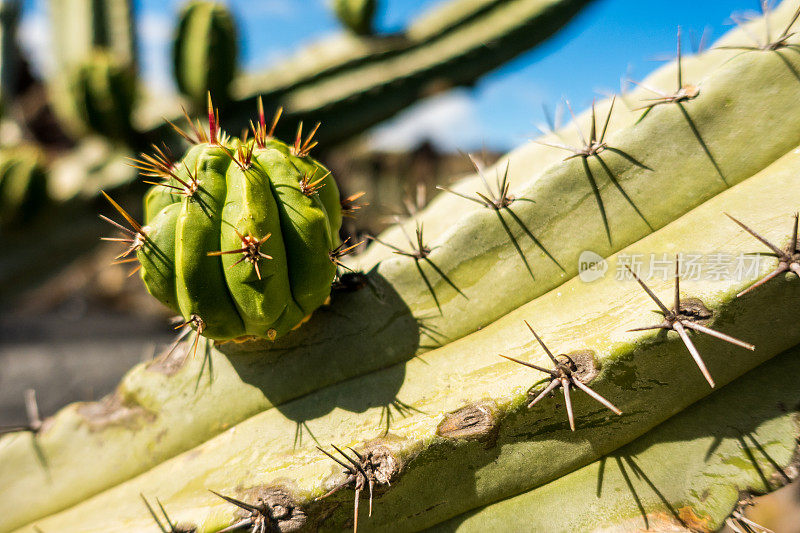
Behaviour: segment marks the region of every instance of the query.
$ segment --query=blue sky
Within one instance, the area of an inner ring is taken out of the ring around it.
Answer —
[[[473,150],[484,146],[505,151],[537,135],[536,125],[544,122],[543,104],[552,107],[565,96],[578,108],[587,107],[594,97],[618,90],[622,76],[640,79],[660,65],[653,59],[674,52],[677,26],[700,34],[708,26],[713,41],[731,27],[730,13],[758,9],[757,0],[596,0],[565,29],[549,41],[486,77],[472,90],[457,90],[421,103],[370,134],[373,144],[383,148],[407,148],[428,137],[445,149]],[[243,69],[263,70],[302,45],[339,30],[325,0],[227,0],[239,24]],[[170,39],[183,0],[139,0],[136,4],[140,35],[142,74],[146,82],[158,91],[172,91],[169,57]],[[34,52],[43,71],[49,68],[45,0],[25,0],[25,16],[22,28],[23,40],[27,48]],[[419,13],[442,0],[379,0],[381,7],[378,23],[379,28],[397,30]],[[687,37],[684,47],[691,48]]]

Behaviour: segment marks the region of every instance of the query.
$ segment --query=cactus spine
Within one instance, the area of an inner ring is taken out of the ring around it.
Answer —
[[[178,89],[200,109],[204,105],[206,94],[210,91],[219,101],[226,102],[230,97],[229,86],[236,73],[238,40],[234,18],[225,5],[217,2],[196,0],[189,3],[182,12],[174,40],[173,51],[173,66]]]

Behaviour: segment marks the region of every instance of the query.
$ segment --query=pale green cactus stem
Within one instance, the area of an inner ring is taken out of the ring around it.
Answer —
[[[800,347],[795,347],[739,378],[714,395],[695,404],[634,441],[595,462],[536,489],[465,514],[437,526],[434,531],[484,532],[497,530],[602,531],[660,530],[667,531],[715,531],[730,521],[745,532],[740,516],[749,496],[774,490],[795,479],[798,466],[798,430],[796,410],[782,407],[799,405],[800,397],[793,381],[800,370]]]
[[[496,175],[503,175],[508,167],[512,194],[516,192],[521,182],[529,183],[545,174],[548,169],[570,155],[567,151],[556,149],[551,145],[581,146],[581,134],[588,134],[594,121],[599,127],[608,119],[606,138],[621,130],[632,126],[642,115],[642,108],[653,95],[646,87],[669,91],[675,87],[678,63],[674,61],[664,65],[636,86],[626,79],[622,82],[631,89],[621,95],[602,99],[573,119],[566,108],[568,103],[559,102],[558,107],[566,118],[565,123],[546,125],[555,129],[501,157],[496,163],[483,169],[483,173],[492,183]],[[741,54],[741,48],[752,43],[752,35],[764,34],[765,18],[756,18],[725,34],[711,47],[692,55],[683,54],[681,62],[682,78],[702,88],[705,79],[734,57]],[[430,200],[427,208],[415,213],[401,224],[392,226],[379,236],[383,241],[402,246],[407,242],[404,233],[413,232],[416,224],[422,225],[429,240],[436,240],[452,226],[451,212],[461,212],[466,205],[463,199],[451,194],[440,194]],[[776,34],[793,22],[798,7],[792,2],[783,2],[767,14],[770,26]],[[446,186],[454,192],[472,196],[478,191],[484,193],[485,187],[477,173],[471,173]],[[373,247],[359,257],[359,264],[369,266],[392,255],[389,248]],[[616,100],[612,113],[611,103]]]
[[[599,130],[606,119],[609,119],[605,138],[610,139],[616,132],[632,126],[641,116],[642,109],[654,95],[644,86],[669,92],[676,87],[678,61],[672,61],[658,69],[637,85],[628,80],[622,82],[631,89],[620,95],[602,99],[573,119],[566,108],[568,103],[561,102],[557,105],[565,119],[564,123],[544,125],[555,129],[519,147],[502,157],[494,164],[483,169],[483,173],[493,182],[496,175],[501,175],[509,168],[512,195],[523,183],[529,183],[545,174],[548,169],[570,155],[568,151],[553,148],[553,144],[579,147],[582,143],[581,135],[590,133],[593,121]],[[756,18],[725,34],[709,48],[690,55],[684,51],[681,62],[682,79],[696,85],[702,90],[705,79],[712,75],[723,65],[742,52],[741,48],[752,44],[752,35],[763,35],[765,26],[765,18]],[[397,245],[405,245],[406,239],[401,228],[413,233],[416,223],[423,225],[428,240],[436,240],[452,226],[452,218],[448,213],[461,212],[467,205],[462,198],[449,194],[439,194],[428,202],[429,208],[414,213],[401,225],[394,225],[380,235],[381,240]],[[775,39],[793,21],[798,7],[792,2],[783,2],[766,14]],[[474,172],[449,184],[447,188],[462,194],[474,196],[476,190],[485,194],[485,187],[478,174]],[[360,257],[360,263],[371,265],[392,255],[389,248],[373,247]],[[612,113],[611,103],[616,100]]]
[[[318,442],[331,451],[330,443],[382,458],[384,480],[375,486],[372,516],[366,517],[366,493],[362,493],[361,530],[416,530],[558,479],[631,442],[712,391],[678,335],[629,331],[639,326],[659,323],[649,296],[634,281],[616,279],[618,264],[636,253],[668,254],[690,249],[709,258],[714,252],[735,255],[753,252],[756,241],[722,213],[747,214],[748,221],[774,243],[790,239],[799,186],[800,154],[791,151],[763,171],[711,199],[684,216],[608,259],[614,270],[590,284],[576,278],[530,302],[482,330],[411,361],[329,387],[257,415],[188,452],[160,464],[148,472],[69,509],[35,522],[42,529],[97,531],[117,525],[145,529],[151,518],[138,499],[139,492],[161,499],[174,519],[193,524],[200,531],[214,532],[239,520],[232,505],[205,490],[210,489],[252,504],[257,496],[290,499],[292,512],[284,515],[286,526],[303,522],[308,528],[345,529],[353,524],[353,491],[346,486],[330,499],[314,501],[343,480],[337,465],[316,448]],[[752,279],[683,279],[680,303],[698,310],[698,299],[711,314],[710,327],[756,345],[755,352],[700,333],[692,338],[719,387],[800,342],[800,329],[794,313],[800,300],[800,284],[793,274],[760,287],[740,299],[735,295],[750,284]],[[528,319],[552,352],[569,354],[579,365],[578,378],[623,412],[619,416],[577,389],[571,396],[577,431],[571,431],[560,398],[543,398],[530,410],[526,406],[545,383],[528,394],[527,388],[545,375],[498,357],[502,354],[549,368],[548,358],[522,321]],[[664,279],[646,279],[646,283],[659,298],[668,302],[674,286],[671,274]],[[21,436],[5,448],[18,450],[17,461],[26,455],[32,437]],[[196,375],[202,362],[193,360],[176,372]],[[61,416],[48,431],[68,430],[67,418]],[[37,437],[39,446],[45,447],[46,432]],[[140,431],[147,432],[148,421],[140,419]],[[773,261],[766,261],[760,271],[770,271]],[[23,487],[3,496],[13,500]],[[102,512],[110,507],[117,510],[112,518]],[[307,433],[298,440],[297,427]]]

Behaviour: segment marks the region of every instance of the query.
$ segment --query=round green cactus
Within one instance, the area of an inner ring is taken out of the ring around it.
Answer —
[[[252,139],[227,139],[217,131],[217,119],[211,112],[209,133],[196,129],[193,147],[176,164],[161,150],[138,161],[146,176],[160,177],[145,197],[145,226],[140,226],[115,204],[133,227],[128,253],[135,251],[141,264],[141,276],[150,293],[181,316],[200,333],[215,340],[229,340],[247,335],[275,339],[298,325],[328,298],[335,274],[341,213],[338,189],[329,171],[307,154],[313,145],[310,134],[303,143],[299,132],[293,147],[273,138],[262,117]]]
[[[373,33],[373,25],[377,4],[377,0],[333,0],[333,8],[340,22],[351,31],[358,35],[368,35]]]
[[[227,98],[229,86],[235,74],[237,65],[237,33],[234,19],[225,5],[216,2],[204,1],[192,1],[184,8],[175,36],[173,50],[173,62],[175,77],[179,90],[191,100],[198,108],[202,106],[206,95],[209,91],[218,98]]]

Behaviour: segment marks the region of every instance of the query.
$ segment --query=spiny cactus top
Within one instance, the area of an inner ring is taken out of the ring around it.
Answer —
[[[194,129],[193,147],[175,164],[161,150],[138,161],[146,176],[161,177],[162,183],[154,182],[145,199],[145,226],[134,227],[130,251],[136,250],[141,266],[141,274],[148,291],[210,339],[225,340],[250,335],[274,339],[292,329],[327,299],[335,273],[341,210],[338,189],[330,173],[307,154],[313,145],[310,134],[303,143],[300,129],[293,147],[273,138],[264,121],[263,111],[253,139],[228,139],[218,131],[216,114],[209,112],[210,132]]]

